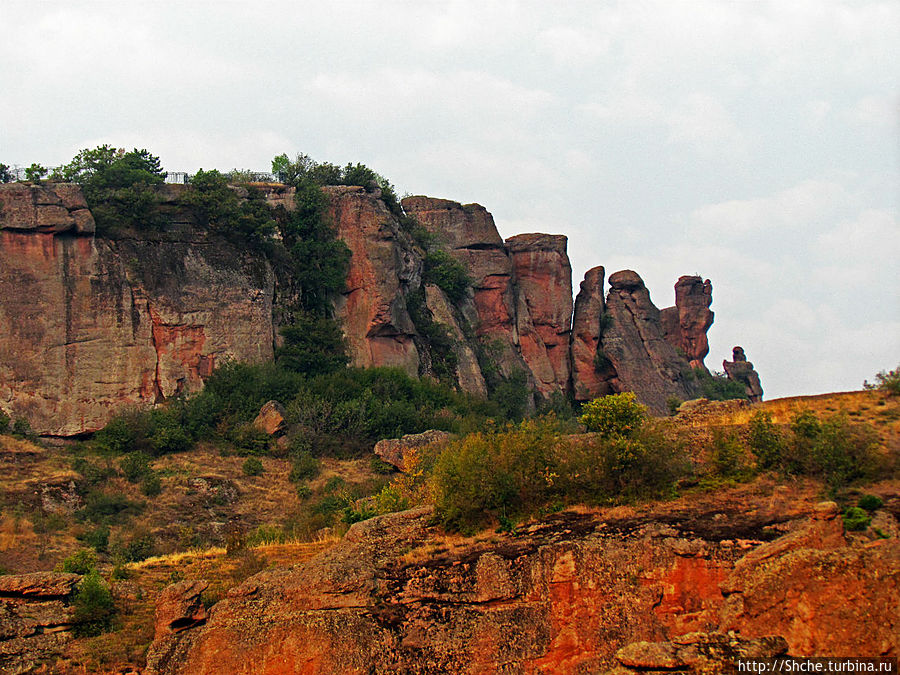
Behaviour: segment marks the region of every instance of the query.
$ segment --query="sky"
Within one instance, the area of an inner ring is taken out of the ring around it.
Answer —
[[[525,231],[567,234],[576,288],[588,268],[633,269],[643,277],[658,308],[674,304],[674,282],[684,274],[712,279],[714,319],[707,365],[718,370],[734,345],[742,345],[761,377],[767,398],[858,389],[877,372],[900,365],[900,4],[897,0],[706,0],[594,2],[411,1],[345,2],[56,2],[0,2],[0,161],[9,165],[65,164],[81,149],[103,144],[150,149],[170,172],[202,168],[268,170],[274,155],[303,152],[320,161],[364,163],[390,179],[400,194],[420,194],[485,205],[505,238]]]

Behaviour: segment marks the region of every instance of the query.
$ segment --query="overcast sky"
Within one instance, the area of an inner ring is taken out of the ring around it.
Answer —
[[[535,231],[567,234],[577,287],[586,268],[633,269],[644,278],[658,307],[674,304],[673,283],[684,273],[712,279],[715,317],[707,362],[714,369],[740,343],[761,375],[767,398],[859,388],[863,380],[900,364],[900,8],[898,0],[835,2],[825,0],[606,2],[190,2],[0,2],[0,163],[61,165],[81,149],[105,143],[150,149],[170,171],[204,168],[268,170],[275,154],[304,152],[323,162],[363,162],[389,178],[399,192],[481,203],[492,212],[503,236]]]

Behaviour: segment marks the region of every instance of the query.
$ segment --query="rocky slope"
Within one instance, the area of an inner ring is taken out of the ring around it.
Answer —
[[[201,620],[184,620],[189,629],[171,632],[178,619],[167,612],[149,654],[147,673],[449,673],[595,673],[621,667],[693,669],[686,662],[708,664],[713,654],[799,655],[896,655],[900,649],[900,619],[895,601],[900,594],[900,545],[897,540],[845,534],[836,504],[803,502],[782,487],[768,495],[720,495],[641,510],[619,509],[596,515],[566,512],[535,523],[514,536],[456,542],[442,538],[428,526],[429,510],[422,509],[376,518],[353,526],[340,544],[301,566],[260,573],[234,589]],[[733,665],[723,661],[713,672],[728,672]]]
[[[123,406],[153,404],[179,393],[194,391],[223,359],[254,361],[271,359],[291,289],[266,256],[199,230],[175,204],[179,186],[164,186],[161,193],[172,223],[164,232],[95,236],[92,217],[77,185],[23,184],[0,185],[0,407],[13,417],[25,417],[40,434],[66,436],[95,431]],[[676,307],[657,311],[637,273],[626,271],[611,275],[609,297],[604,299],[603,268],[588,271],[573,312],[571,268],[563,235],[522,234],[504,242],[484,207],[425,197],[404,198],[402,208],[432,234],[437,243],[464,265],[473,284],[468,296],[454,302],[437,286],[422,284],[425,253],[375,190],[351,187],[326,188],[335,229],[353,253],[345,291],[335,304],[354,366],[397,366],[414,375],[431,373],[431,345],[415,324],[408,305],[411,293],[424,293],[426,310],[453,337],[457,380],[462,389],[483,395],[496,380],[523,374],[525,383],[541,396],[572,393],[578,401],[631,388],[654,412],[663,413],[667,397],[690,398],[696,393],[684,375],[693,367],[701,367],[708,350],[706,331],[712,322],[710,281],[683,276],[676,286]],[[269,204],[291,208],[290,189],[269,185]]]

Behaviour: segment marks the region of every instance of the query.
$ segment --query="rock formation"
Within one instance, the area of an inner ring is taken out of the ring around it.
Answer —
[[[420,268],[408,245],[404,246],[398,223],[378,196],[359,187],[332,187],[326,189],[330,197],[330,213],[339,237],[346,243],[351,252],[346,291],[336,304],[335,311],[344,328],[352,364],[356,366],[393,366],[402,368],[412,376],[419,373],[419,356],[414,342],[415,328],[406,306],[405,295],[410,287],[419,285]]]
[[[571,360],[570,347],[572,310],[572,272],[566,249],[568,239],[563,235],[524,234],[507,239],[505,243],[510,254],[520,294],[528,310],[518,312],[520,342],[523,358],[535,377],[538,391],[543,395],[567,391],[571,377]]]
[[[451,552],[435,553],[427,508],[383,516],[354,525],[338,545],[299,567],[259,573],[234,589],[211,609],[207,623],[153,644],[148,655],[148,674],[327,672],[356,673],[564,673],[657,668],[687,672],[724,672],[700,668],[725,654],[771,655],[896,655],[900,649],[900,620],[895,609],[900,590],[900,542],[845,538],[835,504],[778,503],[767,497],[731,501],[714,495],[680,508],[661,505],[647,513],[598,519],[586,514],[562,513],[533,524],[517,535],[493,541],[473,540]],[[773,539],[773,527],[788,534]]]
[[[759,377],[751,362],[747,361],[743,348],[736,345],[733,349],[733,361],[723,360],[723,367],[728,378],[745,386],[747,397],[752,402],[758,402],[762,400],[763,392]]]
[[[143,239],[89,237],[86,229],[80,232],[74,216],[85,209],[75,208],[68,229],[52,231],[31,228],[31,222],[46,223],[53,219],[41,211],[46,208],[62,220],[62,207],[37,205],[37,217],[19,206],[21,185],[0,185],[0,327],[0,407],[17,417],[26,417],[37,432],[54,435],[74,435],[102,428],[115,410],[130,405],[153,404],[177,393],[196,391],[220,360],[262,361],[273,357],[272,305],[274,277],[269,263],[221,239],[183,229]],[[71,204],[83,203],[71,195],[75,186],[55,185],[36,191],[42,201],[52,201],[46,194],[54,192]]]
[[[606,302],[607,326],[603,331],[600,344],[602,355],[609,363],[614,373],[609,382],[614,391],[634,391],[640,401],[657,414],[665,414],[668,398],[674,397],[684,401],[696,395],[692,383],[686,378],[687,362],[665,338],[660,320],[659,311],[651,302],[649,293],[640,277],[634,271],[626,270],[612,274],[609,279],[610,291]]]
[[[290,322],[296,289],[279,257],[241,247],[197,227],[177,202],[185,186],[161,185],[159,192],[170,225],[159,231],[94,235],[93,219],[76,185],[16,183],[0,186],[0,400],[0,407],[13,417],[25,417],[39,434],[69,436],[96,431],[124,406],[156,404],[176,394],[196,391],[221,360],[261,361],[273,358],[280,325]],[[667,397],[690,399],[696,392],[682,374],[702,364],[708,349],[705,333],[712,321],[710,284],[699,277],[682,277],[676,285],[676,307],[658,311],[638,275],[628,270],[611,275],[609,297],[604,299],[604,269],[595,268],[587,273],[573,311],[571,270],[564,235],[524,234],[502,241],[489,211],[478,205],[424,197],[407,197],[401,204],[435,240],[415,243],[409,224],[388,209],[377,188],[325,187],[334,228],[352,253],[345,292],[335,302],[353,366],[397,366],[412,375],[432,375],[433,356],[427,331],[415,325],[410,309],[416,302],[416,321],[434,321],[451,339],[457,384],[463,390],[485,396],[504,379],[517,378],[538,395],[571,394],[579,401],[630,389],[655,412],[664,413]],[[472,291],[452,301],[437,285],[423,283],[425,258],[439,246],[464,265],[473,283]],[[736,359],[729,372],[760,397],[757,374]],[[292,208],[292,188],[268,186],[265,194],[271,206]]]
[[[609,383],[612,378],[611,364],[598,360],[598,351],[602,334],[602,323],[605,312],[604,281],[605,270],[601,265],[588,270],[575,300],[572,330],[572,375],[575,401],[585,401],[604,395],[615,393]]]
[[[419,449],[430,445],[447,441],[451,436],[448,432],[437,430],[431,430],[417,434],[408,434],[398,439],[384,439],[375,444],[373,452],[385,462],[392,465],[401,471],[407,471],[414,463]]]
[[[74,625],[74,609],[69,605],[71,597],[81,576],[76,574],[49,572],[39,572],[19,575],[0,575],[0,672],[13,674],[37,671],[39,662],[57,653],[64,644],[72,638],[72,629]]]
[[[675,288],[676,306],[659,311],[665,338],[688,359],[691,368],[705,368],[704,360],[709,351],[707,332],[714,320],[714,314],[709,308],[712,301],[712,289],[711,282],[698,276],[682,276],[676,283]]]

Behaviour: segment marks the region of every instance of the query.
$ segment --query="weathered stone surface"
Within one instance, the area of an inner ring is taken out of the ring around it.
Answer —
[[[94,222],[80,189],[76,186],[67,184],[47,184],[11,183],[0,185],[0,229],[54,233],[67,232],[89,234],[94,231]]]
[[[451,436],[448,432],[436,430],[431,430],[417,434],[409,434],[397,439],[384,439],[377,442],[374,448],[374,453],[384,461],[394,466],[401,471],[407,471],[415,461],[418,452],[421,448],[448,440]]]
[[[666,339],[684,354],[692,368],[705,368],[704,359],[709,351],[707,332],[713,322],[714,314],[709,308],[712,301],[712,289],[711,282],[698,276],[681,276],[675,285],[676,306],[660,310],[660,318]]]
[[[285,410],[283,406],[277,401],[269,401],[262,406],[259,413],[252,423],[254,427],[271,436],[278,435],[284,432],[286,427]]]
[[[205,581],[192,581],[186,580],[171,585],[165,588],[159,596],[156,603],[155,624],[155,639],[159,640],[164,637],[200,625],[207,620],[208,613],[201,600],[201,595],[210,585]]]
[[[46,572],[18,575],[0,575],[0,672],[13,674],[35,672],[41,662],[56,655],[72,637],[70,630],[73,626],[74,612],[68,603],[81,576],[75,574]]]
[[[888,539],[847,546],[836,532],[842,527],[840,518],[832,516],[831,520],[815,520],[797,533],[797,537],[786,546],[779,539],[753,552],[753,559],[738,564],[722,588],[729,595],[722,611],[721,629],[738,630],[746,636],[781,635],[786,639],[792,655],[801,656],[842,654],[879,656],[900,654],[900,613],[897,602],[900,597],[900,540]]]
[[[626,270],[612,274],[609,279],[610,287],[606,305],[609,326],[604,330],[601,340],[601,351],[615,373],[608,382],[615,392],[631,391],[656,414],[665,414],[667,398],[673,397],[683,400],[692,398],[695,391],[684,375],[689,369],[689,364],[664,337],[658,310],[651,302],[649,293],[640,277],[634,271]]]
[[[393,366],[402,368],[411,375],[417,375],[419,370],[419,355],[414,343],[415,329],[406,307],[405,296],[408,289],[418,285],[421,268],[409,246],[403,246],[399,226],[382,201],[361,187],[325,187],[330,199],[330,212],[339,237],[346,243],[352,253],[345,292],[334,308],[336,316],[342,323],[352,364],[356,366]]]
[[[0,596],[21,596],[25,598],[60,598],[69,596],[80,579],[82,575],[58,572],[36,572],[27,574],[11,575],[0,575]]]
[[[173,395],[197,390],[219,360],[229,358],[240,361],[260,361],[273,358],[272,302],[275,277],[266,261],[221,239],[204,236],[159,235],[145,239],[105,239],[5,228],[0,234],[0,325],[10,328],[0,333],[0,406],[16,417],[26,417],[38,433],[54,435],[72,435],[100,429],[117,409],[131,405],[151,404]],[[78,203],[75,186],[56,186],[69,203]]]
[[[758,402],[762,400],[763,394],[759,376],[755,370],[752,363],[747,360],[743,348],[739,346],[733,347],[733,361],[723,360],[723,367],[729,379],[744,385],[748,397],[751,402]]]
[[[608,382],[614,375],[602,372],[602,364],[598,364],[597,353],[601,338],[603,316],[605,312],[604,285],[605,270],[601,265],[587,271],[574,304],[571,351],[572,355],[572,375],[574,395],[577,401],[587,401],[602,395],[614,393]]]
[[[778,636],[780,624],[758,634],[739,621],[727,625],[739,633],[725,634],[720,613],[727,601],[720,586],[735,573],[744,555],[782,544],[749,539],[805,509],[813,519],[799,522],[791,544],[775,557],[755,556],[740,574],[756,575],[767,565],[778,564],[828,538],[839,521],[830,507],[814,509],[793,501],[768,512],[764,495],[759,501],[715,501],[666,512],[664,526],[653,513],[593,520],[588,514],[559,514],[533,524],[516,536],[490,542],[472,540],[442,554],[431,541],[430,510],[422,509],[375,518],[353,526],[341,543],[300,567],[260,573],[235,589],[213,608],[206,625],[176,635],[177,643],[153,644],[148,657],[149,673],[282,673],[287,666],[312,672],[523,673],[603,672],[618,665],[624,673],[676,668],[695,673],[729,672],[715,669],[738,656],[769,657],[785,653],[788,642]],[[821,585],[837,585],[847,572],[841,565],[804,570],[800,564],[790,597],[812,596]],[[896,597],[891,569],[881,562],[869,573],[856,566],[851,573],[887,581],[874,606],[889,613],[885,598]],[[873,625],[885,622],[881,613],[862,618],[863,604],[845,630],[865,642]],[[793,619],[823,639],[830,627],[817,627],[816,617],[792,605]],[[832,552],[850,559],[873,547],[838,543]],[[825,642],[818,642],[817,654],[835,654]],[[871,654],[874,642],[847,653]],[[733,593],[753,597],[755,584]],[[895,653],[897,647],[888,640],[884,653]]]
[[[475,352],[464,333],[452,305],[444,292],[438,287],[427,283],[425,287],[426,301],[426,306],[431,313],[434,321],[446,327],[453,342],[452,350],[456,358],[457,379],[461,390],[482,396],[487,396],[487,387]]]
[[[606,675],[626,675],[651,672],[667,672],[692,673],[698,675],[736,675],[739,671],[737,663],[739,658],[765,659],[786,655],[788,647],[787,642],[779,636],[748,638],[734,634],[698,632],[676,637],[664,642],[636,642],[621,648],[616,655],[621,667],[607,672]]]
[[[572,271],[566,249],[568,240],[564,235],[524,234],[506,239],[506,245],[512,260],[518,287],[527,307],[527,321],[518,323],[522,354],[535,379],[538,390],[542,395],[569,391],[572,370],[570,348],[572,310]]]

